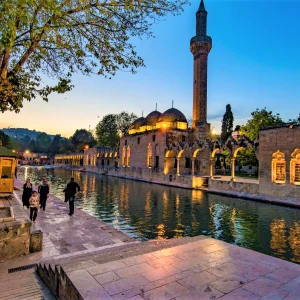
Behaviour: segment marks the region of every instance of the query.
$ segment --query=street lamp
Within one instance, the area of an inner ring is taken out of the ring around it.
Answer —
[[[25,153],[28,154],[31,152],[28,150],[26,150]]]
[[[89,145],[85,145],[84,148],[84,149],[88,150],[86,149],[89,149]]]

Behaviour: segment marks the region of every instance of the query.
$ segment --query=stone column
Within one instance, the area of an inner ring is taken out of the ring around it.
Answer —
[[[180,176],[180,157],[178,157],[177,160],[177,175]]]
[[[213,157],[214,158],[210,158],[210,176],[212,179],[213,175],[213,171],[214,163],[215,158]]]
[[[192,158],[192,176],[194,176],[195,172],[195,158]]]
[[[231,158],[231,174],[233,180],[235,177],[235,158],[233,158],[235,157]]]

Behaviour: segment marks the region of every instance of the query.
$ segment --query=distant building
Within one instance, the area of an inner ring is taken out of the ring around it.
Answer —
[[[52,164],[53,162],[52,158],[49,155],[41,153],[36,153],[28,152],[30,153],[23,152],[25,153],[18,153],[21,155],[22,159],[19,159],[19,164],[24,165],[45,165]]]

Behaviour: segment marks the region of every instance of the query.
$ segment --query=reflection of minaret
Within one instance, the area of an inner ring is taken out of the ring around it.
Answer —
[[[206,32],[207,26],[207,12],[205,9],[203,0],[201,2],[199,8],[196,14],[196,36],[193,37],[190,42],[190,49],[194,57],[194,72],[193,95],[193,128],[200,127],[207,124],[207,65],[208,55],[212,47],[212,41],[211,37],[207,36]]]

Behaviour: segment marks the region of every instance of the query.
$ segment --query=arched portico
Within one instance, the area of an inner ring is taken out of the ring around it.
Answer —
[[[173,148],[173,150],[168,150],[165,155],[164,172],[164,174],[176,174],[177,170],[177,161],[176,152]]]
[[[178,153],[177,160],[177,175],[180,176],[180,174],[191,174],[192,168],[192,161],[189,149],[188,150],[187,148],[182,150]]]

